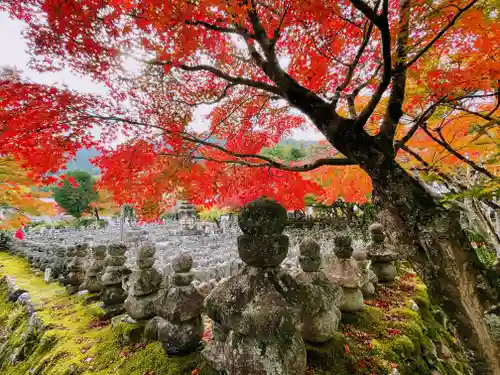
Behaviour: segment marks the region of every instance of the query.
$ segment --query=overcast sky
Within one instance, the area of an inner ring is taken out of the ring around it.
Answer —
[[[20,21],[10,19],[6,13],[0,12],[0,52],[0,67],[4,66],[15,67],[23,71],[23,75],[35,82],[46,84],[54,84],[58,85],[65,84],[72,89],[82,92],[101,94],[105,94],[107,90],[105,86],[93,82],[88,78],[73,74],[68,70],[64,70],[59,72],[45,73],[41,74],[28,68],[29,57],[27,53],[26,41],[22,37],[22,32],[24,27],[24,23]],[[205,118],[209,111],[209,108],[200,108],[195,114],[192,126],[198,131],[208,129],[208,122]],[[297,139],[312,140],[324,139],[320,133],[312,128],[305,130],[298,130],[294,131],[293,138]]]

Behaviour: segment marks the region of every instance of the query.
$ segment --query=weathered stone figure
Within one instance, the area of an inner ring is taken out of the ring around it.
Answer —
[[[194,276],[191,271],[193,260],[190,254],[183,253],[175,257],[172,262],[174,273],[172,277],[172,283],[163,298],[159,307],[158,315],[161,317],[156,319],[157,338],[162,344],[164,348],[168,353],[173,354],[184,353],[196,350],[198,344],[202,338],[204,329],[203,322],[201,315],[203,307],[203,298],[192,284]]]
[[[125,254],[127,250],[126,245],[122,242],[113,243],[108,246],[106,261],[106,267],[101,277],[102,291],[101,297],[103,302],[104,308],[107,316],[113,316],[118,315],[124,312],[124,308],[123,303],[127,297],[127,291],[123,289],[123,284],[126,283],[131,271],[125,266],[126,258]]]
[[[53,245],[54,248],[55,260],[52,267],[52,277],[61,281],[61,277],[65,277],[66,272],[68,263],[67,260],[67,248],[58,243]]]
[[[106,245],[98,245],[93,247],[91,251],[92,255],[92,260],[90,265],[86,272],[85,279],[84,283],[80,286],[82,290],[87,290],[92,293],[99,293],[102,289],[102,285],[100,279],[104,270],[106,267]]]
[[[162,279],[162,277],[155,267],[153,267],[155,260],[154,256],[156,251],[154,244],[150,243],[146,243],[137,249],[137,257],[136,261],[137,269],[133,270],[128,282],[129,286],[127,299],[125,301],[125,308],[129,316],[136,320],[142,320],[150,318],[155,315],[155,304],[158,298],[158,293]]]
[[[303,339],[310,342],[318,343],[322,343],[330,340],[338,329],[341,316],[341,312],[337,306],[342,302],[343,296],[342,288],[337,285],[332,283],[320,269],[322,262],[320,250],[320,245],[312,239],[307,238],[299,245],[300,251],[299,261],[302,271],[295,277],[303,289],[301,301],[302,312],[301,317],[301,331]]]
[[[334,252],[337,258],[336,262],[330,264],[326,272],[329,279],[335,283],[339,284],[343,288],[344,296],[342,304],[340,306],[340,310],[344,312],[355,312],[361,310],[364,305],[364,301],[362,293],[360,289],[363,283],[362,275],[355,260],[352,256],[353,251],[351,238],[346,235],[339,235],[334,238],[335,247]]]
[[[397,273],[394,262],[397,258],[397,254],[393,249],[385,240],[386,236],[382,225],[378,223],[374,223],[369,227],[369,231],[371,239],[367,249],[368,257],[371,261],[370,269],[376,274],[379,282],[389,282],[394,281]]]
[[[286,210],[274,201],[262,198],[245,206],[241,211],[238,219],[239,225],[244,234],[238,237],[238,249],[241,259],[246,263],[237,274],[215,288],[205,300],[206,313],[214,322],[214,340],[203,352],[204,357],[214,368],[222,368],[231,375],[273,375],[277,374],[302,375],[306,370],[306,355],[305,346],[297,327],[301,314],[290,301],[290,294],[296,295],[298,291],[289,289],[280,279],[282,275],[279,266],[287,254],[289,243],[288,237],[282,234],[286,224]]]
[[[364,298],[370,298],[374,296],[375,290],[375,284],[379,281],[376,275],[369,267],[369,261],[367,258],[367,253],[360,249],[358,249],[353,252],[353,257],[357,262],[357,263],[362,275],[363,283],[361,287],[361,290]]]
[[[69,273],[67,278],[66,287],[69,294],[75,293],[79,290],[81,285],[85,280],[85,275],[86,269],[88,265],[87,259],[88,251],[88,246],[86,243],[76,244],[72,252],[73,256],[70,260],[68,265],[68,269]]]

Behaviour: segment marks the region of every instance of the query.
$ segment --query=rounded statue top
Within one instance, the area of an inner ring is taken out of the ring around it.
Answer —
[[[355,260],[358,261],[364,261],[366,260],[368,255],[367,255],[366,251],[365,251],[361,249],[358,249],[354,250],[352,255]]]
[[[383,225],[379,223],[373,223],[368,228],[371,239],[375,242],[383,242],[385,238],[385,234]]]
[[[335,255],[339,258],[346,259],[351,257],[353,252],[352,244],[352,240],[350,236],[346,235],[339,235],[335,236],[334,241],[335,246],[334,251]]]
[[[148,242],[139,247],[137,251],[137,257],[140,259],[145,259],[154,257],[156,250],[156,249],[153,243]]]
[[[185,273],[190,271],[192,267],[193,263],[193,259],[191,254],[189,253],[179,253],[172,261],[172,265],[174,272],[179,273]]]
[[[97,245],[92,248],[92,253],[95,258],[102,259],[106,256],[106,246],[104,245]]]
[[[313,239],[309,237],[308,237],[301,241],[301,242],[299,246],[300,254],[301,256],[306,257],[313,257],[315,258],[320,257],[320,245]]]
[[[247,235],[259,236],[264,235],[281,234],[285,229],[287,221],[286,209],[275,201],[265,198],[260,198],[250,203],[249,203],[242,208],[238,216],[238,223],[242,231]]]
[[[124,242],[114,242],[116,243],[111,243],[108,247],[108,254],[112,256],[122,256],[126,253],[127,249],[127,248]]]

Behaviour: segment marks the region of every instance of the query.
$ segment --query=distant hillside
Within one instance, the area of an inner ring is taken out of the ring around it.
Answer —
[[[95,166],[91,163],[89,159],[93,158],[100,155],[100,152],[97,150],[92,148],[90,149],[85,149],[78,151],[75,158],[67,163],[66,167],[68,171],[74,171],[78,170],[85,171],[92,175],[100,175],[100,169]]]

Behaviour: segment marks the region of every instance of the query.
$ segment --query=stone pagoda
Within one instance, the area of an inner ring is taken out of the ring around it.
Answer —
[[[320,245],[310,237],[301,242],[299,246],[300,250],[299,261],[302,271],[296,277],[296,279],[302,287],[301,300],[302,313],[301,320],[301,332],[304,340],[315,343],[323,343],[331,339],[338,328],[341,316],[341,312],[337,306],[342,302],[343,296],[342,288],[337,285],[332,283],[321,270],[322,259],[320,251]]]
[[[197,221],[198,215],[195,206],[191,204],[187,201],[178,201],[178,218],[180,225],[180,230],[177,235],[199,235],[204,234],[202,230],[198,229],[197,225]]]
[[[327,276],[332,282],[336,283],[342,287],[344,294],[343,302],[340,306],[340,310],[344,312],[354,312],[362,310],[364,304],[364,300],[361,288],[364,282],[362,273],[358,267],[356,260],[352,257],[353,251],[351,238],[346,235],[339,235],[334,238],[335,249],[334,250],[335,256],[337,257],[336,261],[329,265],[326,271]]]
[[[69,271],[66,282],[66,288],[69,294],[73,294],[80,290],[80,286],[85,280],[85,276],[86,270],[88,266],[87,258],[88,252],[88,246],[86,243],[82,243],[74,246],[74,247],[71,251],[72,258],[69,259],[68,270]]]
[[[201,354],[211,366],[233,375],[273,375],[277,374],[302,375],[306,372],[306,354],[305,345],[297,327],[300,321],[300,310],[293,301],[299,295],[298,291],[290,288],[283,281],[279,266],[288,253],[289,239],[283,233],[287,221],[286,210],[274,201],[261,198],[243,207],[238,218],[239,225],[244,234],[238,237],[238,254],[245,264],[238,273],[216,287],[205,300],[206,313],[214,322],[213,340]]]
[[[129,287],[128,292],[128,296],[124,304],[126,310],[129,316],[136,320],[144,320],[155,316],[155,304],[158,299],[158,293],[162,279],[161,275],[154,266],[156,249],[153,243],[146,243],[137,249],[137,253],[136,264],[137,268],[133,270],[128,282]]]
[[[375,290],[375,286],[379,280],[376,275],[369,267],[369,261],[367,258],[367,253],[360,249],[356,249],[353,253],[353,257],[357,262],[359,268],[361,272],[363,281],[361,288],[362,293],[364,298],[368,299],[374,296]]]
[[[106,259],[106,267],[101,277],[102,291],[101,297],[103,302],[103,307],[108,317],[118,315],[124,312],[124,308],[123,304],[127,296],[127,291],[122,287],[126,284],[131,272],[125,265],[127,246],[122,242],[109,244]]]
[[[100,279],[103,272],[106,267],[106,245],[97,245],[92,248],[91,252],[92,256],[92,260],[90,265],[87,271],[85,276],[85,280],[81,287],[82,290],[87,290],[91,293],[97,293],[101,292],[102,286]]]
[[[194,276],[191,270],[193,262],[192,255],[185,253],[181,253],[173,259],[172,264],[174,273],[172,276],[172,281],[158,308],[158,314],[161,317],[156,319],[157,338],[162,344],[167,353],[174,354],[184,353],[195,351],[203,335],[204,329],[203,321],[201,316],[203,308],[203,297],[197,290],[192,283]]]
[[[371,261],[370,267],[377,277],[379,282],[390,282],[395,280],[397,273],[395,265],[395,261],[398,257],[392,246],[387,243],[385,233],[382,225],[378,223],[373,223],[369,228],[369,232],[371,240],[367,248],[368,257]]]

